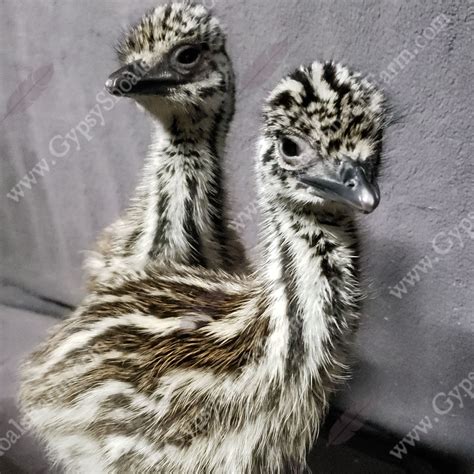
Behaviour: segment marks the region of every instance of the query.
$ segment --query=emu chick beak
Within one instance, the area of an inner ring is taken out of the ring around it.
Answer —
[[[165,95],[177,86],[188,83],[189,79],[185,75],[175,71],[169,66],[168,61],[164,60],[151,68],[147,67],[143,61],[139,60],[128,64],[122,67],[110,75],[105,84],[105,87],[110,94],[121,96],[144,95]]]
[[[336,171],[328,171],[325,176],[313,176],[309,173],[300,175],[299,180],[311,187],[313,192],[320,197],[326,199],[347,204],[356,209],[365,213],[371,213],[376,209],[380,201],[380,193],[379,188],[375,180],[372,183],[368,178],[363,164],[355,162],[355,161],[346,157]]]

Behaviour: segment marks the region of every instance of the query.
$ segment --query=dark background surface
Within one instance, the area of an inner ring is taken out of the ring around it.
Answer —
[[[338,470],[343,459],[357,459],[344,451],[372,427],[389,433],[388,445],[398,442],[428,416],[433,426],[415,444],[459,460],[458,472],[474,472],[474,398],[458,387],[474,372],[473,277],[474,222],[472,141],[473,47],[474,4],[469,1],[356,1],[264,0],[256,1],[208,0],[205,4],[212,7],[227,26],[230,52],[238,75],[238,101],[225,168],[235,224],[244,236],[251,254],[255,245],[257,222],[253,160],[262,99],[281,77],[297,65],[317,59],[335,59],[367,74],[386,91],[396,121],[386,133],[381,207],[371,216],[361,219],[363,260],[369,293],[355,352],[354,377],[334,405],[339,411],[326,430],[343,420],[332,436],[337,446],[318,448],[320,472],[358,472],[355,465]],[[107,76],[117,66],[112,47],[122,28],[158,2],[148,0],[66,1],[2,0],[0,15],[0,204],[0,440],[18,417],[14,403],[17,362],[44,334],[55,316],[61,316],[83,296],[81,264],[84,250],[91,248],[100,230],[114,220],[125,207],[137,182],[149,139],[149,120],[135,105],[124,99],[104,114],[104,122],[82,135],[76,130],[93,106]],[[40,472],[42,466],[28,436],[22,436],[0,458],[0,463],[8,457],[28,472]],[[17,183],[40,162],[50,168],[28,188]],[[61,142],[75,128],[79,143],[68,140],[69,152]],[[8,196],[15,185],[25,193],[16,200]],[[433,399],[444,409],[451,407],[443,416],[435,412]],[[361,472],[390,472],[386,466],[379,466]],[[390,447],[377,448],[390,460]],[[459,400],[449,393],[453,389],[463,397]]]

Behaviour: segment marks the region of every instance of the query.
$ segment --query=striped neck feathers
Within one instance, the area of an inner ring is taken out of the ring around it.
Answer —
[[[146,215],[145,222],[141,238],[142,246],[151,258],[155,260],[201,266],[208,268],[217,268],[227,264],[225,250],[227,238],[224,210],[225,195],[223,191],[221,161],[225,145],[225,140],[234,109],[234,98],[233,93],[217,107],[206,110],[195,108],[188,115],[170,113],[154,123],[155,127],[144,173],[144,179],[140,187],[137,204]]]
[[[271,198],[262,192],[263,237],[262,244],[264,261],[259,272],[270,294],[271,316],[274,331],[283,333],[286,339],[284,365],[285,377],[298,378],[309,370],[318,380],[326,374],[332,381],[343,367],[346,347],[357,326],[360,296],[356,258],[358,254],[356,233],[353,219],[340,208],[328,206],[300,205],[277,196]]]

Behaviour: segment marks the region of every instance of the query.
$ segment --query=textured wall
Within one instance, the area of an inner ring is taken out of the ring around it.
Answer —
[[[473,307],[472,303],[474,230],[472,143],[472,98],[474,5],[467,1],[442,2],[354,1],[267,0],[259,1],[207,0],[228,26],[229,46],[239,77],[238,109],[232,132],[226,169],[237,227],[243,231],[249,248],[255,246],[257,217],[254,211],[253,155],[262,98],[281,76],[300,63],[333,58],[369,74],[386,90],[396,121],[386,134],[386,158],[382,186],[382,204],[375,214],[362,219],[364,264],[371,290],[356,352],[358,360],[353,381],[338,403],[361,413],[362,417],[403,435],[427,415],[434,425],[421,441],[468,456],[474,419],[474,401],[465,394],[445,415],[435,413],[432,402],[439,392],[449,392],[473,372]],[[50,140],[77,127],[93,106],[107,76],[115,66],[112,47],[121,27],[156,3],[152,1],[2,1],[0,20],[0,73],[1,153],[0,256],[3,300],[15,304],[34,305],[34,295],[69,303],[79,301],[81,250],[89,248],[98,231],[113,220],[125,205],[135,185],[148,141],[148,120],[126,99],[104,114],[104,123],[91,130],[88,137],[78,135],[78,143],[68,139],[69,151],[59,138],[54,142],[56,155],[50,151]],[[17,200],[5,196],[41,160],[46,160],[50,169]],[[435,398],[445,410],[449,403],[443,396]],[[28,292],[19,297],[18,287]]]

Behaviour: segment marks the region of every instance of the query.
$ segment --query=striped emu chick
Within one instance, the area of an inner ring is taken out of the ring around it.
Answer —
[[[123,217],[106,230],[99,243],[97,252],[92,252],[85,265],[91,277],[90,288],[96,280],[104,282],[128,268],[143,269],[149,262],[176,263],[209,268],[241,269],[245,263],[243,248],[237,238],[228,227],[225,211],[221,164],[224,155],[225,139],[234,111],[234,77],[231,62],[225,48],[225,36],[218,22],[204,7],[185,3],[172,3],[152,10],[130,29],[117,48],[119,58],[123,66],[109,77],[105,85],[111,94],[129,96],[147,110],[153,119],[153,136],[141,182],[131,206]]]
[[[128,273],[116,284],[99,284],[77,312],[59,327],[24,366],[21,396],[23,412],[53,458],[70,472],[97,473],[141,472],[178,473],[304,473],[306,453],[317,433],[328,404],[328,398],[346,373],[346,351],[357,325],[360,295],[357,273],[358,252],[353,210],[372,211],[378,203],[377,175],[382,127],[382,96],[368,82],[340,65],[315,63],[291,74],[276,87],[265,106],[264,125],[257,161],[260,201],[264,218],[261,262],[253,276],[237,276],[223,272],[180,266]]]

